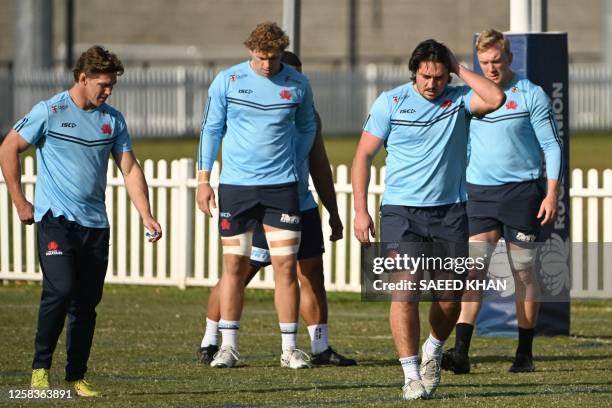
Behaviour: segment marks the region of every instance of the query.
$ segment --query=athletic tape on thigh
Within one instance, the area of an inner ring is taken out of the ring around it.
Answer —
[[[496,247],[496,244],[490,243],[486,241],[475,240],[469,239],[469,256],[474,259],[479,257],[483,257],[488,260],[490,259]]]
[[[252,240],[253,234],[252,230],[244,233],[229,237],[222,237],[222,241],[223,251],[224,254],[233,254],[243,256],[250,256],[251,252]],[[238,245],[229,245],[225,243],[233,240],[237,240],[239,241]]]
[[[283,230],[277,230],[273,231],[266,231],[265,235],[268,243],[270,255],[273,256],[280,256],[297,254],[300,245],[301,235],[301,231]],[[284,241],[287,240],[296,240],[296,243],[292,245],[278,246],[273,246],[272,244],[279,241]]]
[[[516,271],[524,271],[526,270],[531,271],[536,255],[537,250],[535,247],[531,248],[525,248],[514,246],[508,245],[508,258],[511,264],[512,268]]]

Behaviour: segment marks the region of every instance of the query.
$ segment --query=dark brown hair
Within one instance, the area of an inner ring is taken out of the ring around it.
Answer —
[[[412,73],[411,80],[414,82],[416,78],[416,74],[422,61],[429,61],[443,64],[447,68],[449,75],[452,71],[452,67],[448,49],[445,45],[433,39],[429,39],[419,43],[412,53],[409,63],[409,68]]]
[[[94,45],[81,54],[72,71],[74,76],[75,82],[77,82],[81,73],[83,73],[89,78],[95,78],[101,74],[111,74],[122,75],[124,71],[124,67],[118,57],[103,47],[98,45]]]

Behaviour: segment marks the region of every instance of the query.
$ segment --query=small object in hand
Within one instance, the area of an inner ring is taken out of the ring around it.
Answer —
[[[160,233],[156,230],[152,231],[154,232],[152,233],[147,229],[145,229],[145,236],[148,238],[156,238],[159,234]]]

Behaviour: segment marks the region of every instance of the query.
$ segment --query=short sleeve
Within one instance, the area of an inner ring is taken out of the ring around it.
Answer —
[[[36,144],[44,135],[47,129],[48,113],[48,108],[44,102],[41,102],[33,107],[31,111],[14,125],[14,130],[30,144]]]
[[[474,92],[474,90],[467,86],[462,86],[462,98],[466,112],[469,116],[473,116],[470,105],[472,96],[473,96]]]
[[[376,100],[373,105],[363,127],[363,130],[385,141],[389,135],[391,129],[390,122],[391,109],[390,109],[386,94],[383,92]]]
[[[132,150],[130,138],[126,122],[122,114],[118,114],[117,120],[115,125],[115,129],[116,139],[113,145],[113,153],[118,154]]]

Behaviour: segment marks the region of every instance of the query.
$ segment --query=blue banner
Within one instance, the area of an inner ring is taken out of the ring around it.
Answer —
[[[538,268],[541,292],[549,298],[569,299],[570,281],[570,260],[569,179],[569,151],[568,58],[567,33],[507,33],[513,55],[512,70],[542,87],[551,99],[553,112],[559,133],[563,141],[564,146],[563,150],[564,176],[560,184],[557,221],[552,225],[546,226],[541,232],[539,241],[546,243],[550,249],[566,262],[555,262],[553,267]],[[498,294],[499,300],[495,302],[484,302],[477,320],[477,333],[481,335],[502,336],[517,336],[515,307],[513,294],[509,294]],[[570,325],[570,303],[566,301],[541,303],[536,333],[540,335],[569,335]],[[474,50],[474,71],[481,73],[476,54]],[[499,247],[495,257],[501,258],[506,256],[505,251]],[[498,273],[508,273],[501,266]],[[538,259],[543,264],[546,260]]]

